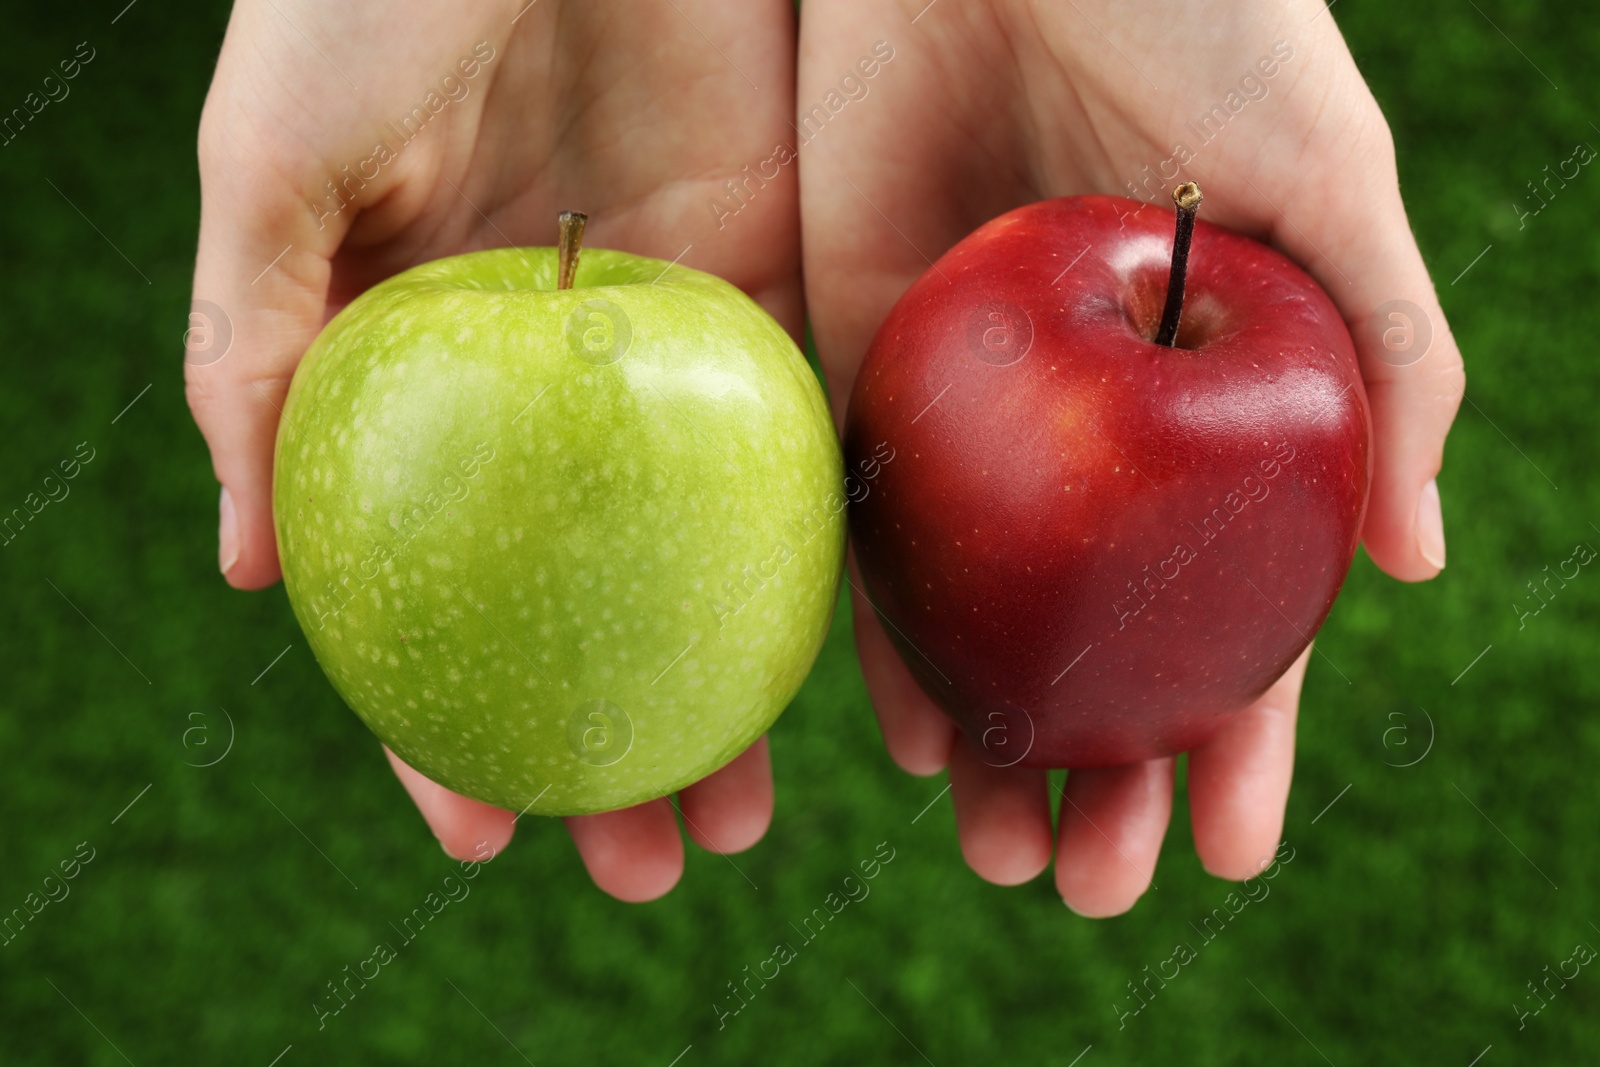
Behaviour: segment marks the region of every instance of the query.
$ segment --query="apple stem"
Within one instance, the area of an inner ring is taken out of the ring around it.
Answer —
[[[1177,210],[1176,229],[1166,302],[1159,330],[1155,339],[1156,344],[1171,347],[1175,345],[1183,306],[1187,262],[1198,208],[1203,198],[1199,186],[1191,181],[1179,185],[1172,194]]]
[[[558,290],[572,289],[581,249],[582,240],[588,217],[582,212],[562,211],[558,217],[559,242]]]

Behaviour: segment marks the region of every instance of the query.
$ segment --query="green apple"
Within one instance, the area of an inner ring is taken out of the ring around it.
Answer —
[[[727,763],[767,730],[803,682],[830,625],[845,543],[842,454],[818,382],[788,334],[746,295],[720,278],[665,262],[606,250],[584,250],[571,288],[557,287],[562,258],[554,248],[505,248],[438,260],[402,273],[360,296],[329,323],[300,364],[284,407],[275,456],[275,523],[287,593],[316,657],[347,704],[407,763],[448,788],[502,807],[558,816],[616,809],[670,793]]]

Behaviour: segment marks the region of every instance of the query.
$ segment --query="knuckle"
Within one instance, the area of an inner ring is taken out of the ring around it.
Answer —
[[[1453,409],[1459,406],[1464,395],[1467,383],[1464,364],[1461,355],[1451,346],[1449,353],[1441,360],[1441,364],[1437,372],[1437,382],[1438,392]]]
[[[203,182],[213,178],[226,167],[226,146],[227,140],[226,125],[220,112],[223,106],[218,97],[217,91],[214,86],[202,109],[196,141],[196,155],[199,172]]]
[[[1301,120],[1316,131],[1318,165],[1335,169],[1365,182],[1375,180],[1382,185],[1397,180],[1396,156],[1392,129],[1379,104],[1365,85],[1353,89],[1330,87],[1319,100],[1305,102]]]
[[[1377,168],[1387,180],[1398,173],[1395,144],[1391,126],[1375,99],[1368,95],[1352,121],[1352,138],[1357,150],[1358,158]]]
[[[204,366],[185,365],[185,397],[192,416],[202,432],[208,435],[214,430],[220,431],[239,421],[265,417],[278,418],[293,375],[272,373],[260,374],[224,364]]]
[[[185,396],[191,415],[203,431],[207,420],[217,406],[218,389],[217,387],[218,377],[216,373],[202,373],[203,368],[185,366]]]

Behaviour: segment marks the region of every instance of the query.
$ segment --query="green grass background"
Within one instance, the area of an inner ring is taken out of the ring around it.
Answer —
[[[1343,2],[1334,10],[1393,125],[1411,218],[1469,364],[1471,383],[1441,477],[1452,563],[1439,582],[1405,588],[1360,559],[1318,646],[1351,680],[1312,660],[1286,832],[1296,858],[1125,1030],[1116,1026],[1126,982],[1165,958],[1230,891],[1199,869],[1180,802],[1153,890],[1127,918],[1090,923],[1063,908],[1048,876],[1015,890],[984,885],[960,861],[948,796],[912,824],[945,783],[901,775],[882,753],[842,613],[810,680],[771,736],[781,800],[768,838],[732,861],[692,850],[683,884],[661,903],[626,907],[594,890],[559,825],[537,822],[322,1032],[310,1004],[326,981],[361,958],[451,870],[356,718],[344,709],[308,654],[281,591],[230,593],[214,571],[215,480],[182,396],[179,361],[199,206],[193,132],[225,20],[225,5],[138,4],[112,27],[113,3],[11,7],[0,42],[0,105],[13,106],[82,38],[100,50],[71,91],[1,152],[0,510],[18,504],[81,440],[97,458],[0,557],[6,616],[0,642],[0,912],[16,907],[83,840],[97,853],[57,902],[0,951],[0,1060],[7,1064],[256,1064],[361,1063],[594,1063],[699,1064],[794,1063],[1072,1064],[1142,1063],[1431,1064],[1542,1064],[1590,1062],[1600,1038],[1600,966],[1587,967],[1521,1030],[1512,1005],[1581,941],[1600,946],[1594,882],[1600,816],[1595,626],[1600,580],[1589,568],[1520,633],[1511,606],[1529,579],[1600,537],[1594,464],[1600,173],[1592,166],[1522,230],[1510,205],[1582,140],[1600,146],[1593,72],[1600,22],[1587,4]],[[711,1004],[885,840],[897,858],[742,1014],[719,1031]],[[223,735],[219,706],[231,712],[238,742],[217,767],[196,769],[182,733],[204,722]],[[155,387],[114,426],[111,419],[150,382]],[[291,650],[257,686],[249,683],[286,645]],[[148,285],[83,216],[136,262]]]

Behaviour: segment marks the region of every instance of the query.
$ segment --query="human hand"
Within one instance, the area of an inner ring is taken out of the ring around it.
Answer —
[[[924,0],[808,0],[802,13],[799,97],[802,117],[876,41],[888,41],[895,55],[873,78],[869,93],[824,123],[801,148],[806,290],[814,334],[840,420],[871,337],[897,298],[935,259],[977,226],[1020,204],[1055,196],[1100,193],[1137,197],[1170,211],[1170,189],[1187,178],[1203,185],[1206,218],[1271,243],[1304,266],[1332,296],[1356,340],[1374,423],[1375,466],[1362,542],[1378,566],[1402,581],[1431,579],[1444,564],[1444,539],[1436,483],[1445,437],[1465,387],[1461,361],[1406,220],[1389,130],[1330,16],[1318,0],[1207,0],[1182,6],[1073,0],[1051,5],[1012,0],[930,5]],[[855,616],[861,661],[891,756],[908,772],[931,775],[948,765],[963,855],[979,876],[1004,885],[1030,880],[1056,856],[1056,885],[1069,907],[1103,917],[1128,910],[1148,886],[1170,816],[1175,759],[1070,773],[1053,842],[1045,772],[989,766],[918,687],[883,632],[856,579]],[[1309,649],[1278,682],[1187,759],[1195,847],[1209,872],[1236,880],[1257,874],[1278,846],[1292,770],[1295,717]],[[1387,318],[1394,301],[1409,303],[1408,323]]]
[[[418,1],[321,6],[238,0],[200,123],[202,214],[194,290],[196,305],[231,322],[231,349],[216,340],[222,333],[193,331],[186,360],[187,395],[222,486],[219,562],[228,582],[241,589],[261,589],[280,578],[272,516],[271,464],[280,410],[296,366],[321,327],[345,304],[378,281],[423,261],[488,247],[554,244],[556,213],[570,207],[590,214],[587,243],[685,263],[725,277],[753,296],[796,337],[802,326],[796,182],[790,167],[719,229],[706,205],[742,167],[770,156],[792,118],[795,17],[788,0],[738,4],[691,0],[641,9],[620,3],[509,0],[466,6]],[[566,820],[595,883],[625,901],[650,899],[668,891],[682,872],[683,847],[670,801],[663,798],[622,811]],[[726,767],[679,794],[690,837],[712,851],[736,852],[760,840],[774,802],[765,738]],[[481,842],[498,851],[512,836],[513,815],[444,790],[391,756],[397,772],[447,853],[473,859]]]

